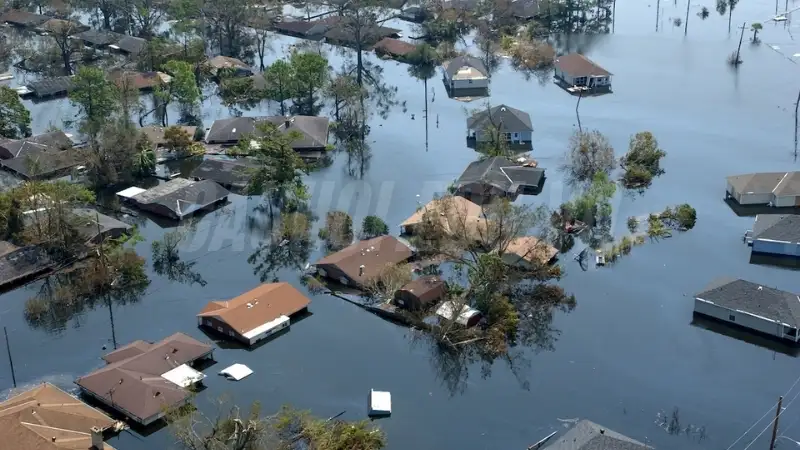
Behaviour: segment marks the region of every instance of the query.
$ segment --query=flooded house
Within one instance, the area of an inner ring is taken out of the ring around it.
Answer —
[[[695,296],[694,313],[755,332],[797,343],[800,324],[800,298],[797,294],[784,291],[740,279],[721,279],[713,282]]]
[[[428,214],[428,218],[438,218],[440,225],[445,232],[452,232],[454,228],[459,229],[460,225],[469,226],[476,226],[484,220],[482,207],[475,203],[459,195],[447,195],[440,198],[434,199],[418,209],[409,217],[400,224],[401,234],[406,235],[411,235],[415,234],[417,229],[423,224],[426,214]]]
[[[386,37],[395,38],[400,37],[400,30],[380,25],[375,25],[366,27],[362,25],[350,25],[354,19],[336,16],[330,16],[331,21],[327,25],[327,29],[324,34],[324,42],[329,44],[347,47],[356,47],[360,39],[362,47],[371,47]],[[357,36],[355,30],[360,27],[360,36]]]
[[[191,178],[195,180],[211,180],[228,189],[244,189],[248,184],[256,167],[256,162],[251,159],[244,158],[230,159],[208,158],[192,171]]]
[[[147,190],[137,187],[132,187],[119,192],[117,196],[141,209],[157,215],[176,220],[181,220],[198,212],[212,210],[218,205],[225,202],[229,194],[227,190],[212,180],[193,181],[181,178],[176,178]]]
[[[30,152],[35,153],[38,151],[60,151],[68,149],[75,145],[71,138],[67,134],[62,131],[55,131],[20,139],[0,139],[0,159],[4,160],[24,156]]]
[[[411,311],[424,309],[436,304],[437,302],[445,297],[447,293],[447,286],[445,281],[439,276],[422,276],[408,283],[396,291],[392,301],[394,305]]]
[[[515,198],[518,194],[536,194],[540,192],[545,178],[545,169],[518,164],[504,157],[491,157],[471,163],[456,181],[454,186],[457,193],[472,199],[485,199],[491,197]]]
[[[585,56],[577,53],[565,55],[555,58],[555,69],[554,74],[555,82],[565,88],[571,93],[575,93],[582,89],[592,92],[597,92],[610,91],[612,74]]]
[[[48,148],[43,149],[33,145],[26,145],[24,153],[17,157],[1,161],[0,163],[4,169],[25,180],[52,179],[67,175],[86,161],[86,155],[77,150],[52,151]]]
[[[0,15],[0,23],[6,23],[17,27],[33,29],[43,24],[52,18],[45,15],[37,14],[18,9],[11,9]]]
[[[197,316],[198,320],[198,326],[204,327],[230,339],[239,341],[249,346],[253,345],[289,327],[291,317],[306,311],[310,302],[308,298],[290,284],[285,282],[278,283],[266,283],[229,300],[215,301],[209,302]]]
[[[130,232],[133,226],[109,216],[100,213],[94,209],[86,208],[72,208],[71,212],[74,216],[73,220],[76,232],[89,244],[98,244],[103,241],[109,239],[117,239]],[[27,211],[23,212],[26,225],[31,225],[36,221],[47,220],[48,208],[44,207],[37,210]]]
[[[387,57],[403,61],[407,56],[416,50],[416,45],[405,41],[389,37],[385,37],[376,43],[373,48],[376,53],[377,54],[382,57]]]
[[[63,96],[67,95],[73,86],[73,78],[70,76],[62,76],[43,79],[31,82],[24,86],[15,89],[22,98],[32,97],[36,100],[44,100]]]
[[[754,173],[731,176],[727,177],[726,199],[730,199],[743,206],[767,205],[773,207],[795,207],[800,206],[800,171],[793,172],[780,172]]]
[[[225,72],[226,76],[241,77],[245,77],[252,76],[254,73],[250,66],[238,59],[220,55],[210,59],[205,63],[210,67],[212,75],[220,79],[221,72]]]
[[[533,128],[530,115],[524,111],[502,104],[486,109],[480,110],[467,119],[467,141],[469,146],[474,148],[481,143],[491,142],[495,139],[503,139],[510,146],[514,148],[522,147],[530,149],[532,141]]]
[[[90,406],[50,383],[41,383],[0,403],[0,440],[10,445],[5,448],[16,450],[53,450],[76,449],[115,450],[112,446],[104,442],[105,434],[115,431],[121,424],[100,411]]]
[[[753,253],[782,257],[800,258],[800,215],[785,215],[761,214],[756,217],[752,230],[746,232],[746,241],[752,248]]]
[[[204,374],[190,367],[195,362],[212,358],[213,347],[181,333],[177,333],[158,342],[135,341],[104,356],[105,366],[75,380],[83,394],[95,399],[140,425],[146,426],[163,418],[168,408],[181,406],[191,399],[191,392],[187,389],[206,378]]]
[[[443,63],[442,70],[444,83],[449,91],[460,90],[473,90],[488,89],[489,85],[489,73],[482,61],[474,57],[465,55],[456,57]]]
[[[292,147],[302,158],[315,159],[323,156],[327,148],[330,122],[327,117],[309,116],[296,116],[238,117],[218,120],[214,122],[205,137],[205,142],[209,144],[227,146],[235,145],[244,137],[258,134],[257,126],[259,122],[271,122],[283,133],[295,131],[301,136],[292,143]]]
[[[42,33],[53,33],[61,35],[72,35],[89,29],[89,27],[78,22],[70,20],[67,20],[52,18],[42,24],[36,27],[36,31]]]
[[[46,274],[50,272],[56,267],[56,263],[52,260],[45,249],[36,245],[31,245],[23,247],[18,247],[4,241],[0,254],[0,290],[4,290],[22,285],[33,280],[38,276]]]
[[[108,45],[108,48],[114,51],[130,56],[137,56],[147,47],[147,40],[138,37],[127,35],[123,35],[114,43]]]
[[[144,72],[121,70],[117,69],[109,72],[108,77],[117,87],[123,87],[135,89],[142,92],[151,92],[155,87],[165,85],[171,83],[172,77],[165,73],[156,71],[148,72]]]
[[[529,268],[549,264],[554,261],[559,252],[556,248],[537,238],[532,236],[522,236],[511,240],[503,253],[502,258],[507,264],[524,268]]]
[[[126,36],[125,35],[107,30],[95,29],[90,29],[73,35],[72,38],[81,41],[85,46],[97,49],[101,49],[106,48],[116,43]]]
[[[652,447],[609,429],[588,420],[580,420],[573,427],[552,443],[542,449],[547,450],[634,450],[650,450],[654,448]]]
[[[357,242],[337,252],[331,254],[314,263],[317,274],[322,277],[335,281],[343,285],[360,289],[373,278],[379,275],[384,268],[390,265],[403,263],[413,256],[413,250],[407,245],[390,235],[385,235],[374,238]]]

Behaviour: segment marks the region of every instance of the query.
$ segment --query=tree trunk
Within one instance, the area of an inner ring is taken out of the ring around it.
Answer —
[[[660,0],[658,0],[657,3],[656,25],[656,29],[655,27],[656,33],[659,29],[660,13]]]
[[[690,8],[691,0],[687,0],[686,17],[685,16],[684,28],[684,32],[685,36],[688,35],[688,27]]]
[[[579,128],[579,132],[582,132],[581,121],[580,122],[579,110],[579,106],[582,98],[583,90],[579,90],[579,96],[578,100],[576,104],[576,115],[578,123]]]
[[[65,72],[68,76],[73,74],[72,73],[70,57],[70,52],[62,50],[62,58],[64,65]]]
[[[729,35],[731,31],[731,26],[732,14],[733,8],[729,8],[729,13],[728,30]]]
[[[613,0],[612,7],[612,33],[614,33],[615,29],[615,17],[616,19],[615,10],[616,0]]]
[[[797,160],[798,150],[798,108],[800,105],[800,92],[799,90],[797,100],[795,104],[795,122],[794,127],[795,131],[794,136],[794,155],[795,161]]]
[[[423,80],[425,95],[425,125],[426,147],[426,153],[428,150],[428,133],[429,135],[428,126],[428,99],[427,82],[427,78],[423,79]]]

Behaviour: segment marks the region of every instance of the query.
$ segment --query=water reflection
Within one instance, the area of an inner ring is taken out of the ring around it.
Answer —
[[[207,283],[198,272],[194,271],[195,261],[182,261],[179,252],[178,248],[183,241],[186,235],[184,230],[175,230],[166,233],[162,240],[152,242],[151,247],[154,272],[159,275],[166,276],[169,280],[190,285],[195,283],[205,287]]]
[[[262,282],[279,282],[278,272],[283,269],[304,270],[310,258],[313,242],[310,231],[313,218],[310,214],[302,212],[293,213],[282,213],[280,217],[266,218],[266,222],[258,224],[264,227],[268,237],[262,241],[253,253],[248,257],[248,262],[254,266],[254,274],[258,275]]]

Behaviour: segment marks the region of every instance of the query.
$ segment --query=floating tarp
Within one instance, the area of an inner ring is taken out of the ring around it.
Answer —
[[[199,372],[185,364],[183,364],[161,375],[161,377],[183,388],[190,386],[202,380],[206,377],[203,373]]]
[[[253,372],[250,368],[243,364],[236,363],[226,368],[219,372],[219,374],[225,376],[226,378],[238,381],[252,374]]]

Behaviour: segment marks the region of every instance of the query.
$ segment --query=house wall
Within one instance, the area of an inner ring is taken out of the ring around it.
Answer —
[[[357,287],[355,282],[342,272],[338,267],[331,265],[327,264],[317,265],[317,273],[321,276],[332,280],[347,286]]]
[[[796,243],[781,242],[759,239],[755,239],[752,244],[752,252],[759,253],[800,257],[800,244]]]
[[[176,220],[180,219],[175,212],[164,206],[160,204],[154,203],[138,203],[137,201],[136,205],[141,209],[163,217],[165,217]]]
[[[290,327],[290,321],[285,321],[276,326],[257,335],[247,340],[248,345],[253,345],[258,342],[281,331]]]
[[[478,79],[455,79],[450,82],[451,89],[483,89],[488,88],[489,84],[488,78],[482,78]]]
[[[560,70],[560,69],[556,68],[555,71],[555,78],[563,81],[567,84],[572,85],[573,83],[573,77],[569,74]]]
[[[229,339],[236,340],[248,344],[250,344],[249,340],[244,338],[240,333],[233,329],[226,323],[211,317],[198,317],[198,325],[203,326]]]
[[[733,324],[776,337],[784,338],[783,331],[783,325],[770,320],[746,313],[725,308],[696,298],[694,312],[705,315],[727,323]],[[795,341],[794,337],[789,340]]]
[[[532,132],[528,131],[524,131],[520,132],[511,132],[511,142],[532,142]],[[486,142],[491,141],[491,134],[487,133],[482,130],[474,132],[476,141],[481,142]]]
[[[800,196],[793,196],[774,196],[774,205],[777,207],[791,207],[800,206]]]

